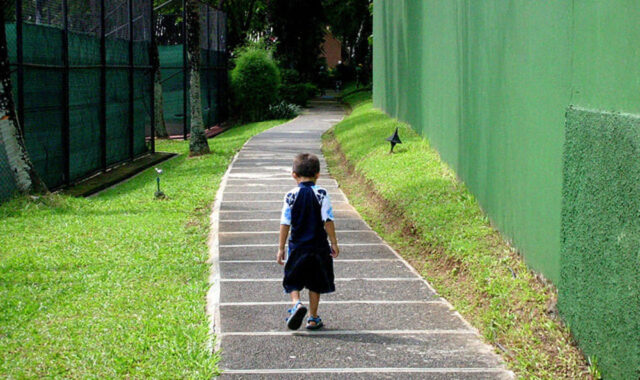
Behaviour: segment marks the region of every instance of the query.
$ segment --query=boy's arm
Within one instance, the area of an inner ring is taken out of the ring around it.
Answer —
[[[332,257],[336,258],[339,254],[339,249],[335,232],[334,217],[333,211],[329,194],[326,190],[321,188],[319,191],[320,194],[324,195],[322,199],[321,206],[321,213],[322,219],[325,224],[325,229],[331,243]]]
[[[332,256],[333,258],[337,258],[339,254],[339,248],[335,231],[335,225],[333,221],[334,220],[330,220],[326,221],[324,226],[328,236],[331,243]]]
[[[280,229],[278,250],[276,260],[280,266],[284,264],[285,255],[284,251],[286,242],[290,228],[291,222],[291,207],[294,201],[295,195],[290,192],[285,195],[281,214],[280,225]]]
[[[278,264],[283,265],[284,263],[285,250],[285,246],[288,235],[290,229],[290,225],[281,224],[280,226],[279,241],[279,246],[276,260]]]

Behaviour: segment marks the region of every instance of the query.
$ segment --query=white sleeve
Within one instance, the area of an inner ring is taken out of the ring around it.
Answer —
[[[323,222],[332,221],[334,220],[334,216],[330,198],[329,194],[325,192],[321,205],[321,214]]]
[[[281,214],[280,223],[282,225],[291,225],[291,208],[295,199],[294,193],[290,192],[285,195],[283,202],[283,205]]]

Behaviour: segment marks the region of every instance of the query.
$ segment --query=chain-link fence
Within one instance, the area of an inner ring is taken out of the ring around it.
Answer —
[[[4,140],[3,142],[2,134],[0,134],[0,200],[2,200],[9,197],[16,192],[17,188],[15,182],[13,174],[10,169],[7,155],[5,149]]]
[[[188,64],[187,59],[185,37],[184,13],[180,14],[158,14],[156,21],[156,31],[163,89],[164,113],[167,129],[170,135],[183,135],[185,140],[190,127],[189,112],[189,81],[186,75]],[[226,44],[226,17],[223,12],[202,4],[200,8],[201,38],[201,95],[205,127],[210,127],[226,119],[228,91],[227,57]]]
[[[51,189],[63,186],[121,162],[132,159],[149,151],[145,139],[145,125],[151,125],[152,111],[152,75],[149,50],[151,45],[153,12],[152,0],[16,0],[14,17],[4,25],[7,35],[9,55],[13,70],[12,80],[19,119],[22,123],[27,149],[37,171]],[[3,183],[8,182],[6,174],[7,168],[4,149],[0,149],[0,175]],[[9,186],[0,186],[0,197],[7,196]]]

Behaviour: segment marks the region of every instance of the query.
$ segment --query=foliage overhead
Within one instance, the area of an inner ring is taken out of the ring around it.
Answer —
[[[168,0],[154,0],[154,8],[158,14],[167,15],[182,15],[182,0],[175,0],[168,2]]]
[[[297,70],[303,80],[311,80],[317,72],[321,64],[318,58],[321,52],[321,46],[325,32],[326,23],[321,0],[309,0],[305,1],[293,0],[271,0],[268,5],[268,16],[274,38],[277,42],[276,57],[283,67]]]
[[[368,38],[372,33],[372,20],[370,8],[372,4],[372,0],[323,0],[323,6],[326,17],[327,23],[333,35],[343,44],[343,48],[346,54],[345,61],[350,61],[354,66],[360,64],[367,65],[370,61]]]
[[[230,52],[237,47],[242,45],[249,40],[256,39],[264,36],[268,33],[269,27],[266,14],[267,10],[267,0],[223,0],[219,7],[227,14],[227,46]]]
[[[227,14],[227,49],[232,51],[248,43],[263,40],[273,43],[277,46],[273,54],[283,68],[296,70],[300,75],[300,81],[322,82],[317,77],[321,67],[326,66],[319,58],[324,36],[328,29],[343,45],[343,62],[354,67],[361,65],[367,71],[371,64],[371,49],[368,40],[372,32],[371,0],[205,0],[204,3],[222,10]],[[158,11],[165,14],[180,14],[181,0],[175,0]],[[154,0],[156,6],[166,3],[166,0]]]

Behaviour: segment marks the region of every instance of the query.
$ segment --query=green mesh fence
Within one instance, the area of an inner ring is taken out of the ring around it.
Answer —
[[[9,46],[10,60],[14,68],[12,79],[18,112],[23,126],[28,152],[38,172],[50,188],[56,188],[83,178],[121,162],[132,159],[148,151],[146,140],[150,132],[152,100],[149,49],[151,34],[151,0],[104,0],[104,10],[100,0],[70,1],[64,10],[62,0],[21,1],[21,16],[16,15],[22,22],[22,61],[18,62],[18,28],[15,22],[5,24]],[[227,81],[226,18],[224,13],[201,4],[201,92],[205,127],[213,126],[226,118]],[[161,71],[163,82],[164,114],[170,134],[188,133],[190,120],[185,115],[185,63],[183,57],[183,39],[182,16],[158,16],[157,22]],[[0,186],[0,199],[14,194],[15,188],[4,149],[0,149],[0,173],[3,180]],[[104,36],[104,59],[101,53]]]
[[[12,76],[14,97],[19,93],[21,84],[23,85],[24,101],[24,115],[21,120],[25,141],[29,155],[37,171],[48,186],[53,187],[59,186],[64,182],[63,171],[62,127],[63,123],[63,88],[62,57],[61,53],[63,33],[59,28],[23,23],[24,62],[39,64],[43,67],[29,67],[24,69],[24,78],[23,83],[18,82],[17,73]],[[16,23],[6,25],[8,45],[16,47],[17,43]],[[9,58],[12,63],[17,61],[17,48],[9,49]],[[29,46],[34,48],[25,48]]]
[[[104,0],[104,10],[100,0],[69,0],[65,10],[62,0],[39,0],[35,1],[22,1],[16,9],[16,20],[21,20],[22,62],[19,61],[19,26],[14,22],[5,24],[9,49],[9,58],[13,67],[12,82],[19,116],[23,126],[26,146],[31,159],[41,177],[50,188],[56,188],[83,178],[117,163],[132,159],[148,151],[144,127],[150,125],[152,80],[149,53],[151,36],[152,12],[150,0]],[[0,152],[0,198],[6,198],[15,191],[3,143]],[[104,36],[104,61],[101,49]]]
[[[170,46],[158,46],[161,71],[163,95],[163,107],[166,126],[176,133],[183,127],[183,100],[184,96],[183,87],[184,74],[183,57],[183,44]]]
[[[13,175],[10,169],[7,155],[4,146],[4,142],[0,133],[0,178],[3,178],[0,182],[0,200],[6,199],[15,193],[17,189],[15,183]]]
[[[17,189],[13,175],[10,169],[7,153],[5,149],[5,144],[0,133],[0,202],[14,194]],[[7,23],[5,29],[8,39],[8,51],[10,52],[15,51],[15,23]],[[15,74],[12,77],[12,83],[15,83]]]
[[[181,15],[158,15],[157,28],[158,47],[163,90],[163,105],[164,115],[169,135],[179,135],[188,133],[190,128],[188,96],[184,93],[189,91],[188,79],[184,75],[187,65],[184,59],[183,23]],[[200,74],[202,111],[205,127],[211,127],[226,119],[227,99],[227,71],[226,32],[226,17],[224,13],[207,6],[201,5],[200,13],[201,31],[201,70]],[[187,113],[185,118],[185,100]]]
[[[8,198],[15,193],[17,189],[13,175],[10,168],[7,153],[5,149],[5,144],[0,133],[0,201]],[[15,50],[15,23],[6,23],[5,30],[8,40],[8,50],[10,54]],[[16,74],[14,73],[11,78],[13,83],[15,83]]]

